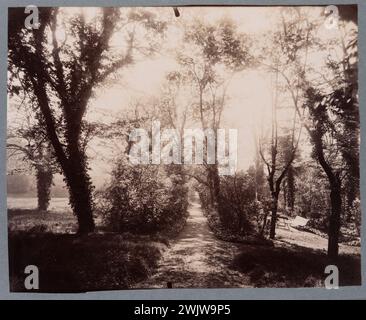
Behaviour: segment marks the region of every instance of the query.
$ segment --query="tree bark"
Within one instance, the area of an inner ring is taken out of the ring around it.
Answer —
[[[66,175],[66,181],[69,187],[70,198],[70,202],[74,212],[76,214],[78,221],[78,233],[83,234],[93,232],[95,228],[93,217],[93,210],[92,187],[91,179],[87,171],[86,155],[84,153],[79,147],[79,143],[78,132],[76,128],[70,132],[71,136],[69,137],[68,148],[69,157],[68,164],[68,169]]]
[[[339,245],[338,247],[340,228],[340,223],[342,208],[341,182],[337,174],[333,172],[333,170],[330,165],[326,160],[324,155],[323,144],[321,136],[313,132],[311,136],[314,143],[316,154],[319,162],[327,176],[329,183],[331,191],[330,195],[331,203],[331,210],[329,218],[328,227],[328,256],[331,261],[335,261],[338,257]]]
[[[88,186],[90,183],[90,178],[85,170],[80,169],[80,172],[71,175],[67,177],[67,182],[69,186],[69,191],[70,195],[71,205],[76,216],[78,221],[78,234],[84,234],[89,233],[94,231],[95,227],[93,216],[92,203],[92,199],[90,189]]]
[[[133,36],[131,32],[128,42],[127,52],[122,58],[114,60],[107,69],[103,67],[104,54],[109,50],[109,42],[118,23],[118,9],[112,8],[104,8],[100,31],[94,30],[88,34],[80,30],[88,30],[85,21],[80,21],[80,29],[75,40],[78,44],[75,48],[75,52],[69,54],[58,45],[56,34],[57,30],[57,8],[44,8],[41,13],[41,22],[39,28],[31,30],[31,38],[24,40],[23,25],[22,19],[13,19],[14,25],[9,32],[9,59],[10,65],[16,66],[17,72],[24,73],[24,81],[36,98],[43,118],[42,126],[44,125],[47,131],[47,135],[53,147],[56,159],[64,175],[70,194],[70,202],[79,223],[79,233],[86,233],[94,231],[94,225],[92,213],[93,204],[92,199],[92,186],[88,171],[85,151],[79,146],[82,128],[82,122],[93,88],[104,81],[111,73],[122,67],[132,63]],[[63,115],[62,122],[54,109],[57,104]],[[64,62],[60,57],[62,51],[68,56]],[[58,97],[60,101],[56,104],[54,97]],[[47,32],[49,27],[52,33]],[[51,45],[48,37],[51,36]],[[48,58],[51,52],[52,59]]]
[[[93,232],[95,228],[92,212],[92,206],[91,183],[90,178],[87,172],[87,167],[85,157],[82,153],[78,145],[79,130],[76,128],[68,127],[68,155],[66,155],[61,143],[56,133],[55,122],[49,105],[43,78],[39,76],[38,81],[33,84],[34,90],[36,96],[45,121],[47,133],[55,152],[56,157],[64,174],[69,189],[70,199],[70,203],[78,220],[78,233],[83,234]]]
[[[43,166],[38,166],[36,169],[37,192],[38,208],[38,210],[43,211],[47,211],[49,206],[50,196],[51,187],[53,178],[53,174],[51,170],[41,167]]]
[[[287,174],[286,184],[287,190],[287,195],[285,204],[290,208],[292,214],[294,210],[295,198],[295,183],[294,170],[292,165],[290,165]]]
[[[331,186],[331,191],[330,195],[331,201],[331,211],[329,219],[328,234],[328,256],[331,261],[335,261],[338,257],[339,247],[338,242],[339,244],[340,224],[340,219],[342,210],[342,206],[341,189],[340,185],[336,180]]]
[[[277,191],[272,193],[272,201],[271,216],[271,220],[270,235],[270,239],[274,239],[275,237],[276,227],[277,217],[278,203],[278,199],[279,191],[278,193]]]

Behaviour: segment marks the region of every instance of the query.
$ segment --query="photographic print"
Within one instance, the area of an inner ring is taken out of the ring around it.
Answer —
[[[357,5],[301,6],[193,6],[171,7],[16,7],[8,9],[8,91],[6,144],[9,268],[10,291],[16,292],[66,293],[111,290],[173,288],[333,288],[361,285],[361,217],[359,160],[360,130],[358,91],[358,34]]]

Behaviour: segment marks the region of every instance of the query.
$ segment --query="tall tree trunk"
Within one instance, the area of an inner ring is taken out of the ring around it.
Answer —
[[[287,180],[288,179],[284,180],[282,184],[283,196],[283,202],[285,209],[287,209],[288,199],[288,193],[287,184]]]
[[[87,171],[86,157],[79,148],[77,142],[68,144],[70,145],[69,152],[70,152],[68,169],[66,176],[67,183],[69,187],[70,198],[70,202],[74,212],[76,214],[78,221],[78,233],[83,234],[93,232],[95,228],[93,217],[93,210],[92,187],[91,179]]]
[[[36,171],[37,193],[38,206],[38,210],[43,211],[47,211],[48,207],[49,207],[50,195],[51,187],[53,178],[53,174],[51,170],[42,166],[37,166]]]
[[[279,192],[277,190],[276,192],[272,192],[272,199],[271,218],[270,235],[270,239],[274,239],[275,237],[276,225],[277,219],[278,201]]]
[[[292,165],[290,165],[287,172],[286,186],[287,188],[287,201],[286,205],[290,208],[291,212],[291,214],[294,210],[295,196],[295,185],[294,170]]]
[[[260,235],[263,236],[264,236],[265,231],[267,226],[267,220],[269,212],[268,210],[265,210],[263,221],[262,227],[260,231]]]
[[[64,174],[69,191],[70,197],[70,203],[78,220],[78,234],[93,232],[95,228],[92,211],[92,196],[91,191],[92,189],[91,180],[87,172],[87,166],[85,156],[79,148],[79,136],[81,123],[75,121],[71,121],[72,124],[78,126],[77,128],[69,127],[67,132],[68,148],[68,155],[66,155],[63,147],[56,133],[55,122],[49,104],[45,88],[45,83],[42,77],[38,77],[38,82],[33,84],[34,90],[36,96],[45,121],[48,136],[54,149],[57,160],[61,167]]]
[[[338,257],[339,245],[340,223],[342,208],[341,188],[339,183],[340,182],[336,181],[331,184],[331,191],[330,195],[331,201],[331,211],[329,219],[328,234],[329,239],[328,240],[328,256],[331,261],[335,261]]]
[[[329,217],[328,230],[328,256],[331,261],[335,261],[338,256],[338,244],[339,238],[342,207],[341,184],[339,177],[333,170],[330,165],[326,160],[324,155],[323,144],[322,140],[321,135],[312,132],[311,136],[313,140],[318,161],[322,167],[327,176],[329,183],[331,191],[330,195],[331,205],[331,212]]]
[[[76,176],[72,177],[72,176],[67,179],[68,181],[71,205],[75,214],[76,214],[78,222],[78,234],[84,234],[89,233],[94,231],[95,227],[93,216],[92,203],[92,199],[89,184],[90,179],[89,175],[85,172],[79,172]]]

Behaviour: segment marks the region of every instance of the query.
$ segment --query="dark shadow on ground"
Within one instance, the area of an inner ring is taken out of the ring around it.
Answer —
[[[92,234],[87,236],[79,237],[70,234],[32,233],[22,231],[9,233],[9,263],[11,291],[27,291],[24,285],[25,275],[24,270],[27,265],[36,265],[39,270],[39,292],[78,292],[106,290],[128,289],[135,281],[140,281],[150,275],[157,266],[157,262],[165,246],[160,240],[150,237],[132,237],[116,234]]]
[[[288,245],[284,247],[263,247],[243,245],[240,250],[241,251],[234,259],[231,267],[249,276],[251,284],[257,287],[324,287],[324,281],[327,275],[324,272],[326,266],[330,264],[325,251],[318,250],[314,250],[295,245]],[[359,256],[342,254],[336,263],[339,270],[339,286],[352,286],[361,285],[361,260]]]

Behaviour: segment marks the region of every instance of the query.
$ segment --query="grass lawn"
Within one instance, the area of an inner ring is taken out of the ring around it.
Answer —
[[[152,239],[140,238],[126,235],[110,234],[94,234],[82,237],[66,234],[55,234],[47,233],[31,234],[27,232],[17,232],[9,235],[9,256],[11,291],[24,291],[24,268],[28,265],[36,265],[39,269],[40,292],[78,292],[104,290],[127,289],[134,283],[142,280],[149,276],[157,266],[157,262],[165,246],[161,241]]]
[[[36,209],[8,209],[8,228],[10,232],[14,231],[18,231],[41,232],[64,233],[75,233],[77,230],[77,220],[73,213],[69,210],[55,211],[47,211],[41,212]]]
[[[32,264],[39,267],[40,292],[77,292],[126,289],[133,287],[137,283],[146,279],[156,271],[158,262],[167,247],[170,236],[144,236],[127,233],[121,234],[103,232],[100,224],[97,219],[97,232],[88,236],[78,237],[74,234],[76,230],[76,219],[70,211],[41,213],[36,210],[9,210],[9,259],[11,291],[24,291],[25,267]],[[224,268],[239,271],[247,281],[248,286],[259,287],[324,287],[324,267],[329,264],[326,254],[327,240],[317,235],[293,229],[289,230],[278,228],[276,239],[272,246],[246,243],[221,242],[229,246],[228,251],[233,250],[233,255]],[[341,286],[361,285],[360,247],[353,247],[341,244],[338,264]],[[215,267],[215,255],[209,254],[209,260]],[[192,236],[195,240],[198,230],[193,230]]]
[[[258,287],[282,287],[286,288],[315,287],[324,287],[324,281],[327,275],[324,273],[325,267],[331,263],[328,261],[327,254],[328,239],[319,235],[293,228],[288,229],[283,227],[276,227],[276,237],[271,246],[265,241],[260,241],[246,237],[241,238],[219,227],[219,225],[212,214],[206,213],[210,226],[217,238],[227,241],[237,242],[238,251],[235,255],[230,266],[231,268],[240,272],[248,278],[248,282],[251,286]],[[339,247],[340,256],[336,264],[339,270],[339,286],[354,286],[361,285],[361,250],[360,246],[351,246],[340,242]]]
[[[155,270],[159,259],[168,242],[166,238],[159,236],[140,236],[129,234],[97,233],[81,237],[72,234],[76,229],[76,218],[69,212],[54,212],[40,213],[35,210],[9,210],[9,259],[11,291],[25,291],[24,286],[25,275],[24,270],[27,265],[36,265],[39,269],[39,277],[40,289],[36,292],[80,292],[102,290],[128,289],[133,283],[143,280]]]

